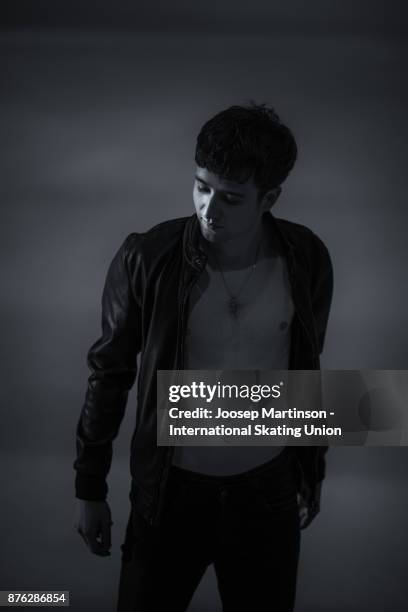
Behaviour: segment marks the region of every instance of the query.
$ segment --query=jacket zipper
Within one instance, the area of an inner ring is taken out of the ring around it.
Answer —
[[[179,370],[184,368],[184,355],[185,335],[184,331],[185,327],[185,307],[187,303],[187,300],[195,283],[197,282],[199,275],[194,275],[190,281],[183,296],[180,318],[180,329],[178,361],[177,365]],[[163,479],[163,475],[167,462],[168,456],[170,460],[174,452],[174,447],[170,446],[165,449],[165,450],[160,472],[160,476],[155,491],[153,499],[153,512],[150,521],[150,525],[152,525],[156,522],[160,509],[161,505],[159,502],[159,496],[160,486]]]
[[[306,336],[312,349],[313,357],[313,362],[316,363],[315,347],[306,324],[301,314],[299,309],[297,308],[295,303],[296,310],[296,314],[304,330]],[[294,267],[292,259],[289,264],[289,271],[292,289],[294,289],[293,293],[296,294],[296,302],[298,302],[297,297],[297,290],[295,287],[295,278]]]
[[[316,361],[316,356],[314,343],[313,343],[306,324],[298,308],[296,308],[296,315],[303,328],[312,350],[313,362],[315,365]],[[294,293],[296,293],[296,303],[297,301],[297,290],[295,287],[295,281],[294,266],[291,258],[289,265],[289,272],[291,281],[291,285],[294,289]],[[317,470],[318,452],[315,452],[314,463],[314,485],[317,481]],[[303,480],[305,477],[304,470],[298,458],[297,461]]]

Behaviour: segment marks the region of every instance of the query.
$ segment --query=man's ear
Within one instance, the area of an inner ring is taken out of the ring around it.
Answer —
[[[263,212],[267,212],[274,205],[281,193],[282,189],[280,186],[274,188],[267,191],[263,196],[261,200],[261,206],[263,210]]]

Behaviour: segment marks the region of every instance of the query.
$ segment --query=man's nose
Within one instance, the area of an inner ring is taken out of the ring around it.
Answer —
[[[209,195],[206,201],[205,206],[205,217],[207,220],[212,219],[218,219],[220,211],[219,202],[215,193]]]

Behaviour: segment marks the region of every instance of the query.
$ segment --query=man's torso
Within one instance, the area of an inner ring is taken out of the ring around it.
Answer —
[[[290,341],[290,327],[294,309],[285,259],[277,253],[268,253],[258,261],[256,268],[223,272],[208,265],[199,278],[191,293],[186,342],[186,369],[199,370],[235,369],[240,370],[284,370],[288,368]],[[270,460],[282,451],[283,446],[195,446],[191,447],[176,447],[172,464],[201,473],[224,475],[246,471]],[[237,295],[238,311],[236,316],[232,316],[228,304],[231,294]],[[266,384],[271,381],[261,380],[256,384]]]

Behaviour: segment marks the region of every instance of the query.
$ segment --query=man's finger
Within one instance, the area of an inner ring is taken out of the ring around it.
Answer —
[[[109,556],[110,552],[104,548],[98,540],[99,535],[99,531],[93,531],[87,534],[88,545],[91,551],[95,554],[101,556]]]
[[[101,531],[101,546],[104,550],[109,551],[111,547],[111,526],[109,522],[105,522],[107,523],[103,523]]]
[[[79,528],[77,530],[79,534],[82,538],[85,543],[85,545],[88,547],[86,548],[90,548],[90,545],[88,540],[86,536],[82,530],[83,529]]]
[[[308,518],[308,510],[306,506],[302,506],[299,510],[300,527],[301,529],[304,528],[305,525]]]
[[[310,525],[310,524],[314,519],[320,510],[316,507],[317,508],[309,508],[307,512],[307,516],[305,520],[301,525],[301,529],[304,529]]]

